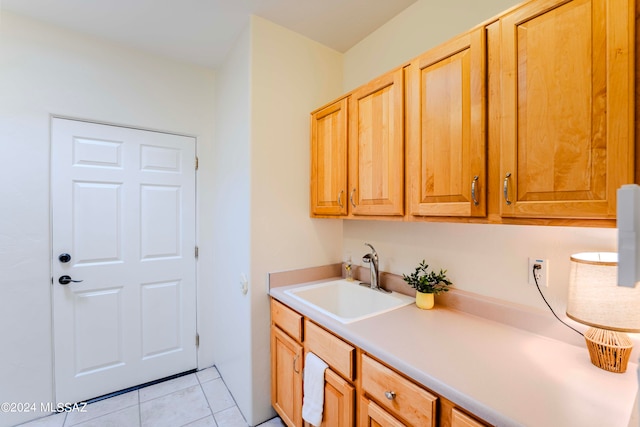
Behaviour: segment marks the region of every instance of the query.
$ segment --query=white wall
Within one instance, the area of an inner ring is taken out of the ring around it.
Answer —
[[[81,36],[2,11],[0,34],[0,204],[0,402],[53,402],[51,339],[49,208],[49,132],[51,115],[61,115],[193,135],[197,137],[200,157],[209,158],[213,137],[214,72],[209,70],[162,59],[85,36]],[[199,178],[199,208],[201,217],[207,216],[211,206],[207,189],[212,185]],[[201,267],[198,290],[202,301],[207,301],[211,272]],[[201,367],[213,364],[211,340],[203,339],[200,354]],[[12,425],[34,416],[34,414],[1,414],[0,425]],[[208,323],[201,320],[201,332],[206,338]],[[207,254],[200,258],[200,266],[208,266]],[[199,306],[199,314],[210,312],[204,303]],[[209,235],[208,226],[200,223],[200,232]],[[206,175],[209,166],[205,160],[200,171]]]
[[[549,260],[549,287],[544,290],[558,314],[563,315],[565,310],[570,254],[582,251],[616,251],[616,229],[497,225],[344,221],[344,253],[352,255],[356,263],[367,250],[363,243],[370,242],[376,247],[381,259],[381,269],[398,274],[411,272],[422,258],[433,267],[447,269],[457,288],[547,310],[535,287],[527,283],[527,257],[542,257]],[[345,54],[345,90],[356,87],[433,47],[519,3],[519,0],[451,0],[437,4],[428,0],[419,0]]]
[[[250,81],[250,30],[248,26],[240,36],[224,64],[218,71],[216,78],[216,128],[211,183],[216,207],[210,219],[213,225],[211,248],[212,269],[215,273],[212,315],[213,319],[216,365],[242,412],[247,416],[251,403],[251,373],[250,366],[252,357],[250,332],[251,306],[249,296],[240,292],[240,274],[249,276],[251,261],[250,208],[250,180],[251,176]]]
[[[423,258],[434,269],[446,269],[456,288],[520,304],[547,310],[535,286],[528,284],[528,257],[542,257],[549,260],[549,288],[542,288],[558,315],[564,315],[569,272],[569,256],[573,253],[587,251],[616,251],[616,234],[614,229],[590,228],[439,223],[407,223],[391,222],[371,224],[365,221],[344,221],[344,250],[353,254],[354,263],[362,265],[361,258],[369,249],[362,242],[370,242],[379,253],[381,270],[399,274],[411,272]]]
[[[340,95],[342,84],[342,55],[324,46],[258,17],[252,17],[251,96],[252,106],[251,125],[252,133],[251,144],[251,284],[252,340],[254,395],[252,425],[271,413],[270,405],[269,358],[264,356],[269,354],[269,309],[266,278],[269,272],[327,264],[339,261],[341,254],[342,226],[341,221],[309,219],[309,187],[310,167],[309,112]]]
[[[522,0],[449,0],[445,1],[419,0],[399,14],[345,53],[344,58],[344,87],[345,92],[357,87],[463,32],[480,24],[517,4],[522,3]]]

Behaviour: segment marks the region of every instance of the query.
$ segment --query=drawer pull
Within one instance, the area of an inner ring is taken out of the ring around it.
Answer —
[[[472,182],[471,191],[472,200],[474,205],[477,206],[479,205],[479,201],[476,196],[476,185],[479,179],[479,175],[475,175]]]
[[[396,393],[393,391],[385,391],[385,395],[388,400],[394,400],[396,396]]]
[[[300,354],[296,354],[293,361],[293,368],[295,373],[299,374],[300,372],[300,370],[298,369],[296,369],[298,359],[299,359]]]
[[[354,201],[354,194],[356,190],[356,188],[353,188],[350,194],[350,201],[353,208],[356,208],[356,203]]]
[[[511,173],[510,172],[505,175],[505,176],[503,184],[503,193],[506,204],[506,205],[510,205],[513,203],[512,202],[509,198],[509,178],[511,177]]]

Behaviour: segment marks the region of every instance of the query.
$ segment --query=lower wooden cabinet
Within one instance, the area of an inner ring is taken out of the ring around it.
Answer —
[[[351,383],[355,375],[355,359],[356,349],[352,346],[309,320],[305,318],[304,323],[305,338],[304,343],[305,354],[311,352],[327,363],[329,367],[325,372],[323,417],[321,427],[350,427],[355,425],[355,386]]]
[[[451,422],[450,427],[484,427],[484,424],[461,411],[454,407],[451,412]]]
[[[350,383],[346,381],[330,369],[326,369],[325,374],[324,397],[324,405],[322,422],[320,427],[349,427],[354,426],[355,412],[355,388]],[[306,427],[311,425],[305,422]]]
[[[359,421],[358,426],[363,427],[404,427],[405,425],[375,403],[364,396],[361,396],[359,403]]]
[[[321,427],[348,427],[357,426],[384,427],[414,426],[419,427],[485,427],[489,426],[459,408],[454,403],[435,394],[405,377],[390,367],[380,362],[276,300],[272,300],[271,337],[271,399],[273,407],[288,427],[311,427],[302,418],[304,354],[312,352],[325,361],[330,366],[325,372],[323,417]]]
[[[439,427],[487,427],[488,425],[463,411],[453,403],[444,398],[440,398],[439,403]]]
[[[271,385],[271,399],[272,405],[285,423],[291,427],[302,427],[302,415],[303,379],[302,375],[303,363],[303,347],[296,342],[276,326],[272,326],[271,335],[271,352],[272,356],[271,367],[272,380]]]
[[[362,355],[361,360],[362,377],[361,382],[362,392],[373,399],[384,408],[395,416],[402,419],[410,425],[432,427],[436,427],[436,405],[438,397],[403,377],[396,372],[366,355]]]
[[[331,369],[350,381],[354,379],[355,373],[355,359],[356,349],[352,346],[336,336],[313,323],[305,318],[305,339],[304,344],[305,352],[312,352],[330,366]]]

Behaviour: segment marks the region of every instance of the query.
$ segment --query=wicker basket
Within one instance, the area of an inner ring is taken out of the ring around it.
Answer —
[[[600,368],[611,372],[622,373],[626,371],[628,361],[631,354],[633,345],[631,340],[626,334],[597,328],[589,328],[584,335],[589,352],[591,361],[594,365]]]

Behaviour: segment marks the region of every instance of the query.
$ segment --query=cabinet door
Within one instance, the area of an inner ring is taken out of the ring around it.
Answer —
[[[399,69],[381,77],[358,89],[351,95],[349,103],[349,201],[353,215],[404,215],[404,106],[403,69]]]
[[[322,423],[320,427],[350,427],[354,426],[355,416],[355,388],[331,370],[327,369],[325,372],[324,403]],[[305,426],[311,426],[305,422]]]
[[[347,99],[345,98],[315,112],[311,115],[311,200],[311,214],[320,216],[329,215],[347,215]]]
[[[545,0],[527,3],[501,19],[502,116],[500,190],[504,196],[500,205],[502,217],[589,218],[615,218],[616,190],[620,185],[633,182],[633,70],[634,0]]]
[[[302,427],[302,370],[303,366],[302,347],[277,327],[272,327],[271,332],[271,399],[272,405],[285,423],[290,427]]]
[[[410,215],[466,216],[486,216],[486,210],[486,86],[486,53],[484,29],[480,28],[460,36],[420,56],[410,66],[409,78],[410,82],[408,100],[408,150],[407,163],[409,183]]]
[[[379,406],[365,397],[361,396],[359,408],[359,420],[358,427],[404,427],[403,423],[399,421]]]

